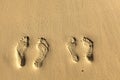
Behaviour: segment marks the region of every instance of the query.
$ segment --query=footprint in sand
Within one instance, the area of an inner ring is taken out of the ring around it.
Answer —
[[[72,59],[74,62],[78,62],[79,61],[79,57],[77,53],[76,54],[75,49],[77,45],[77,41],[75,37],[71,37],[67,43],[67,48],[70,54]]]
[[[89,61],[93,61],[94,60],[93,51],[94,46],[93,41],[86,37],[83,37],[83,44],[87,47],[88,47],[87,51],[88,49],[86,56],[86,57]]]
[[[25,66],[26,62],[25,52],[29,46],[29,37],[27,36],[23,36],[25,37],[21,38],[17,45],[17,50],[16,48],[17,52],[17,55],[18,63],[21,67]]]
[[[49,52],[49,45],[45,38],[41,37],[38,42],[37,47],[37,48],[39,51],[39,55],[35,61],[34,62],[35,67],[39,68],[40,67],[42,66],[43,62],[46,57],[48,52]]]

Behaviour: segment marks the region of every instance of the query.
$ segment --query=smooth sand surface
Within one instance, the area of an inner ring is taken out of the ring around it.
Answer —
[[[120,39],[120,0],[0,0],[0,80],[120,80]],[[26,41],[24,40],[21,45],[20,52],[24,52],[25,56],[25,65],[20,65],[22,57],[18,56],[17,45],[24,36],[29,36],[29,45],[30,46],[26,47]],[[41,37],[45,38],[49,46],[49,51],[45,51],[48,48],[45,41],[41,44],[43,44],[41,48],[41,53],[38,48],[38,42]],[[42,66],[35,67],[34,62],[38,58],[40,54],[42,55],[42,60],[38,60],[39,62],[41,61]],[[93,48],[90,48],[89,41],[88,43],[84,43],[83,37],[86,37],[93,41]],[[93,54],[93,61],[91,61],[86,57],[88,53]],[[71,37],[75,37],[77,39],[70,42]],[[69,43],[70,48],[70,51],[67,47]],[[76,60],[76,62],[72,61],[74,57]],[[73,57],[72,56],[73,53]]]

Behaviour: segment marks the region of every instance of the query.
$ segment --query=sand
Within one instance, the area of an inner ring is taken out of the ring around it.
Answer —
[[[0,0],[0,80],[119,80],[120,78],[119,73],[120,75],[120,45],[119,41],[120,35],[120,0]],[[29,41],[26,37],[25,36],[29,37]]]

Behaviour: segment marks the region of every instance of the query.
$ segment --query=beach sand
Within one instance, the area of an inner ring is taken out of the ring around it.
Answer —
[[[119,41],[120,35],[120,0],[0,0],[0,80],[119,80],[120,78],[119,73],[120,75],[120,45]]]

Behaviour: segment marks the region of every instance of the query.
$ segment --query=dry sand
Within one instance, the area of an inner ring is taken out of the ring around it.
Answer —
[[[120,71],[120,40],[119,42],[120,36],[120,0],[0,0],[0,80],[120,80],[120,75],[119,77]],[[29,40],[26,39],[25,36],[29,37]],[[86,39],[83,38],[86,37]]]

